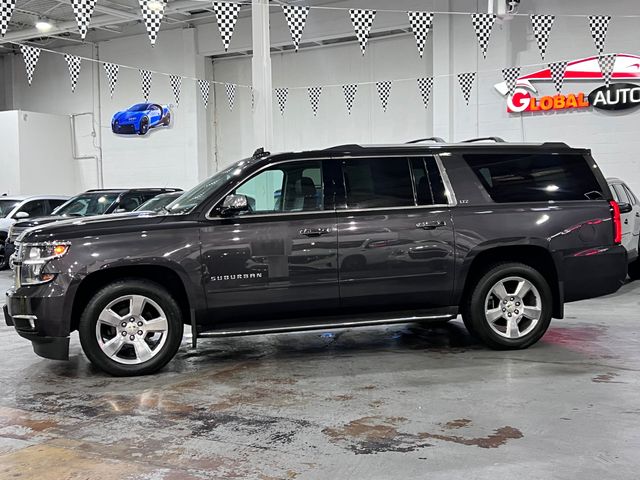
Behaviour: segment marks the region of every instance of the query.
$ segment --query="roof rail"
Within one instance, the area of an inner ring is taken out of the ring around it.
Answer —
[[[482,137],[474,138],[462,141],[461,143],[472,143],[486,141],[492,141],[496,143],[506,143],[505,140],[500,137],[494,136],[489,136],[487,137]]]
[[[342,145],[338,145],[334,146],[324,149],[326,151],[330,151],[334,150],[341,151],[361,150],[364,148],[360,145],[356,144],[344,144]]]
[[[429,141],[437,143],[447,143],[441,137],[432,137],[424,138],[413,140],[406,142],[406,144],[415,144]]]

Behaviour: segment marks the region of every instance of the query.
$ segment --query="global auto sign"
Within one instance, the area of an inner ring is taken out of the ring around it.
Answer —
[[[552,82],[552,77],[549,69],[543,69],[533,73],[525,75],[517,79],[516,88],[513,95],[508,95],[508,88],[505,81],[494,86],[496,90],[507,98],[507,112],[512,113],[557,111],[579,109],[583,109],[591,107],[602,110],[624,110],[640,106],[640,85],[632,83],[615,81],[637,79],[640,83],[640,56],[628,54],[617,54],[616,60],[612,74],[612,82],[608,87],[603,85],[588,93],[580,91],[555,95],[539,96],[533,82]],[[596,82],[604,82],[598,62],[598,57],[595,56],[569,62],[565,75],[565,90],[569,90],[567,81]]]

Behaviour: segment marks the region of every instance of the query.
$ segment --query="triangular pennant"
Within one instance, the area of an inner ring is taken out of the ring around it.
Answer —
[[[205,106],[206,109],[208,106],[209,101],[210,85],[209,81],[205,80],[198,80],[198,83],[200,90],[204,106]]]
[[[25,68],[29,85],[31,85],[36,64],[37,64],[41,50],[38,48],[25,45],[20,45],[20,47],[25,65]]]
[[[418,78],[417,80],[418,86],[423,102],[425,109],[428,107],[429,102],[433,86],[433,77],[428,77],[426,78]]]
[[[520,76],[520,67],[514,67],[512,68],[506,68],[502,70],[503,77],[507,85],[508,93],[511,97],[513,95],[516,88],[517,81]]]
[[[566,69],[567,69],[567,64],[566,60],[561,62],[551,63],[548,65],[550,70],[551,76],[555,85],[556,90],[558,94],[561,93],[564,81]]]
[[[601,15],[597,16],[591,15],[593,16],[589,16],[589,22],[591,34],[593,38],[598,53],[602,54],[606,40],[607,33],[610,20],[611,20],[611,16],[605,15]]]
[[[229,108],[231,111],[235,108],[234,107],[236,92],[236,84],[225,83],[225,89],[228,100]]]
[[[92,14],[95,6],[96,0],[71,0],[71,4],[78,27],[81,38],[84,40],[88,31]]]
[[[281,115],[283,115],[285,110],[287,100],[288,96],[288,88],[276,88],[275,91]]]
[[[149,96],[151,88],[152,80],[152,72],[144,69],[139,69],[141,80],[141,86],[144,99],[148,101]]]
[[[358,88],[358,84],[348,84],[342,86],[343,91],[346,105],[348,112],[350,116],[354,102],[355,97],[357,93]]]
[[[104,63],[104,68],[108,78],[110,93],[111,98],[113,98],[113,93],[114,93],[118,78],[119,66],[115,64],[109,63]]]
[[[156,44],[157,35],[161,25],[164,14],[165,4],[166,6],[166,0],[139,0],[140,7],[142,12],[143,21],[144,21],[150,42],[152,46]]]
[[[432,26],[433,18],[434,14],[430,12],[418,11],[409,11],[408,14],[410,25],[415,37],[420,58],[423,58],[424,49],[427,38]]]
[[[180,105],[179,104],[181,91],[182,77],[177,75],[170,75],[170,83],[174,96],[176,102],[176,106]]]
[[[472,21],[477,38],[484,57],[486,59],[488,45],[492,31],[497,15],[488,13],[474,13],[471,15]]]
[[[531,19],[534,35],[542,58],[544,61],[547,46],[552,28],[555,20],[555,15],[531,15]]]
[[[350,16],[363,56],[365,52],[369,36],[376,14],[376,10],[350,9]]]
[[[607,87],[610,85],[613,72],[617,56],[617,54],[609,54],[605,55],[600,55],[598,58],[598,62],[605,84]]]
[[[298,51],[300,42],[302,37],[310,7],[306,6],[281,5],[282,6],[296,51]]]
[[[315,87],[309,87],[308,90],[309,98],[314,116],[317,116],[317,113],[319,102],[320,97],[322,93],[322,86],[317,86]]]
[[[14,10],[16,5],[16,0],[0,0],[0,37],[3,37],[5,35]]]
[[[458,74],[458,79],[465,101],[468,106],[472,90],[476,75],[475,72],[464,73]]]
[[[233,2],[219,2],[213,1],[213,7],[217,20],[218,27],[225,50],[226,52],[228,50],[237,20],[241,5]]]
[[[81,68],[81,58],[78,56],[67,54],[65,54],[64,57],[67,63],[70,78],[71,86],[71,91],[74,92],[77,84],[77,82]]]
[[[392,83],[391,81],[382,81],[376,83],[376,87],[383,111],[386,112],[387,110],[388,104]]]

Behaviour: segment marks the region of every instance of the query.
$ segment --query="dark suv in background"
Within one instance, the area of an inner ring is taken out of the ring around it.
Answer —
[[[447,321],[461,314],[468,330],[493,349],[529,348],[543,336],[552,318],[562,318],[564,303],[611,293],[623,284],[628,259],[621,243],[621,212],[589,151],[557,144],[468,143],[374,146],[347,145],[316,151],[273,155],[259,151],[201,183],[168,206],[168,212],[152,216],[78,219],[31,229],[18,238],[15,286],[7,292],[6,322],[31,341],[37,354],[52,359],[67,359],[70,332],[78,330],[84,352],[95,365],[117,376],[155,372],[173,357],[181,344],[184,323],[192,326],[194,347],[198,337],[347,327],[418,321]]]

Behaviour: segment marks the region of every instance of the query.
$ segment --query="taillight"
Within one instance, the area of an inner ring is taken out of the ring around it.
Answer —
[[[622,227],[620,210],[619,206],[617,202],[612,200],[610,203],[612,210],[612,217],[614,229],[614,242],[617,244],[621,244],[622,240]]]

